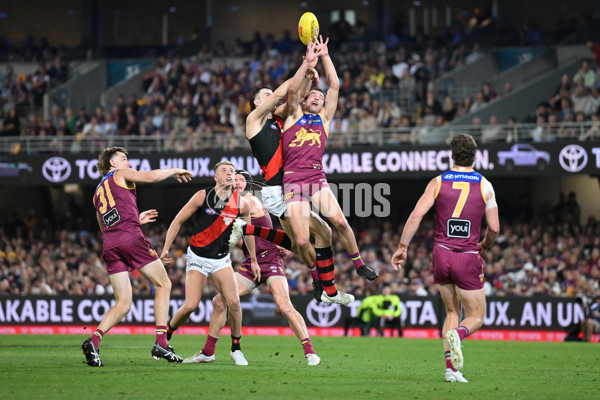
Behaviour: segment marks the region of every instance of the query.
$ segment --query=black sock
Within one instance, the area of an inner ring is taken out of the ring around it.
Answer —
[[[240,342],[241,340],[241,335],[240,337],[236,337],[232,335],[231,334],[232,341],[231,350],[232,352],[236,351],[241,350]]]
[[[170,341],[173,334],[176,330],[178,328],[172,328],[171,324],[170,326],[170,320],[167,326],[167,341]]]

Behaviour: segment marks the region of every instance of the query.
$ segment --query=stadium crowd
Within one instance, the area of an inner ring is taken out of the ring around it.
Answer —
[[[43,116],[40,110],[44,95],[48,89],[66,81],[70,72],[59,51],[42,38],[37,45],[31,36],[18,45],[0,37],[0,59],[38,61],[40,66],[34,74],[26,76],[8,66],[0,78],[0,136],[73,136],[71,151],[79,151],[77,143],[82,137],[101,138],[106,135],[163,136],[167,138],[166,150],[181,151],[216,148],[226,150],[245,148],[244,121],[250,110],[248,98],[253,89],[263,86],[275,87],[294,74],[304,47],[287,32],[277,41],[272,34],[262,35],[257,31],[248,42],[238,39],[230,48],[219,42],[213,50],[205,46],[193,57],[183,59],[175,50],[170,58],[160,56],[154,71],[146,75],[140,92],[129,97],[119,96],[117,103],[94,109],[53,107],[49,115]],[[332,53],[341,83],[339,105],[331,131],[343,134],[339,145],[354,143],[372,144],[378,141],[374,131],[389,128],[397,132],[389,137],[390,142],[419,143],[430,131],[512,92],[512,84],[507,84],[501,91],[482,81],[481,88],[473,97],[467,96],[461,100],[445,92],[434,92],[432,83],[434,79],[459,67],[473,63],[485,55],[484,42],[487,46],[534,45],[541,39],[534,21],[516,30],[506,18],[493,19],[488,11],[475,10],[472,16],[461,14],[438,35],[427,35],[422,25],[411,35],[407,23],[388,28],[381,40],[376,40],[360,20],[353,27],[342,18],[329,28]],[[515,136],[507,129],[497,128],[498,120],[493,116],[485,133],[478,128],[482,121],[473,120],[474,132],[491,141]],[[591,95],[582,120],[577,109],[573,109],[572,122],[596,118],[598,95]],[[515,140],[551,138],[553,132],[539,133],[537,128],[533,133],[517,134]],[[560,39],[577,26],[558,21],[554,39]],[[585,134],[585,138],[595,137],[593,132]],[[324,78],[318,85],[326,89]],[[563,123],[561,113],[556,123]],[[556,112],[561,112],[559,100]]]

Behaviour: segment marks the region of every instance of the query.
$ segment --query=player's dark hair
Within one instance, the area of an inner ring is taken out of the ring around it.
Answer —
[[[239,169],[235,171],[236,176],[238,174],[243,175],[247,183],[252,182],[253,180],[253,179],[249,173],[245,170],[243,169]]]
[[[126,155],[128,154],[126,149],[122,147],[114,147],[110,148],[106,148],[100,155],[99,154],[97,167],[99,171],[102,176],[106,176],[109,172],[111,168],[110,161],[117,152],[121,152]]]
[[[271,90],[271,88],[267,86],[263,86],[258,88],[253,91],[250,97],[250,108],[252,112],[255,108],[256,110],[256,106],[254,103],[254,102],[257,98],[258,95],[260,91],[264,89],[268,89]]]
[[[455,165],[468,167],[473,165],[475,159],[477,147],[476,143],[472,136],[468,134],[458,134],[452,138],[451,143],[451,148],[454,160]]]
[[[315,91],[322,93],[325,98],[326,94],[325,93],[321,88],[317,87],[312,87],[307,94],[304,99],[305,100],[307,99],[310,93],[310,92]]]

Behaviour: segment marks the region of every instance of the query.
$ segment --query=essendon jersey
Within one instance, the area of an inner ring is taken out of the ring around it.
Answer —
[[[283,120],[275,115],[272,119],[267,119],[261,130],[253,137],[249,140],[253,154],[257,161],[261,169],[265,181],[268,186],[282,185],[283,167],[283,160],[281,143],[283,128]]]
[[[482,222],[485,212],[486,197],[484,191],[484,185],[485,177],[471,169],[463,171],[454,169],[443,173],[437,177],[438,187],[435,197],[436,229],[434,243],[448,248],[454,251],[478,251],[478,247]]]
[[[137,204],[136,190],[119,185],[114,178],[115,169],[105,176],[97,187],[94,195],[93,202],[102,222],[102,226],[103,248],[106,250],[111,249],[122,243],[129,241],[138,237],[143,237]]]
[[[194,234],[191,238],[190,243],[190,247],[193,252],[200,257],[216,259],[225,257],[229,252],[229,247],[228,243],[232,228],[234,222],[239,213],[239,196],[236,191],[232,191],[232,193],[227,199],[222,199],[218,197],[214,186],[205,189],[206,195],[203,205],[197,210],[194,216]]]

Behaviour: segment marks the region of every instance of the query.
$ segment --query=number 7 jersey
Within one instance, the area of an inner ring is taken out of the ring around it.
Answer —
[[[482,220],[485,214],[487,199],[493,197],[488,194],[493,192],[492,184],[480,174],[470,168],[459,167],[443,173],[436,178],[438,184],[435,196],[436,229],[434,243],[450,250],[462,252],[479,252],[478,244],[480,239]]]
[[[113,248],[123,243],[134,239],[138,237],[143,237],[137,204],[136,188],[132,189],[119,185],[114,178],[115,169],[105,176],[97,187],[94,195],[93,202],[102,222],[102,226],[103,246],[104,250]]]

